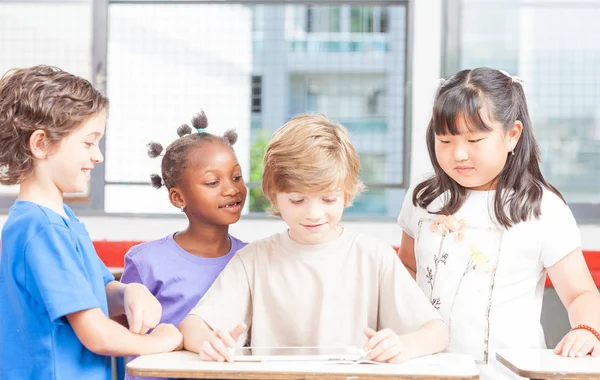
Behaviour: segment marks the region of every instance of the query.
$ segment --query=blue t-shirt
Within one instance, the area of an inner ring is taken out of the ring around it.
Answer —
[[[0,373],[3,379],[63,379],[110,380],[110,358],[96,354],[85,348],[66,319],[66,315],[91,308],[100,308],[108,317],[108,310],[105,286],[115,278],[97,256],[88,232],[69,207],[65,205],[66,218],[47,208],[31,202],[18,201],[12,206],[2,231],[2,253],[0,258]]]

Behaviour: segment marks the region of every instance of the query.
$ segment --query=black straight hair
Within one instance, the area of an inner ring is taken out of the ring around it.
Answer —
[[[533,132],[524,92],[519,79],[499,70],[484,67],[470,70],[462,70],[448,79],[441,82],[435,97],[432,116],[426,132],[426,139],[429,156],[434,169],[434,175],[416,186],[413,195],[413,205],[426,209],[438,197],[445,195],[442,209],[429,212],[434,214],[453,215],[463,206],[467,196],[467,189],[456,182],[442,169],[437,160],[435,152],[435,136],[447,134],[456,135],[461,133],[459,125],[463,119],[470,131],[489,131],[493,128],[486,124],[481,115],[485,111],[490,119],[502,123],[505,132],[511,129],[516,121],[520,121],[523,125],[521,137],[497,178],[496,192],[494,202],[494,214],[498,223],[507,229],[520,222],[529,220],[532,216],[537,219],[541,214],[541,202],[544,188],[553,192],[565,201],[559,191],[545,180],[539,168],[539,151]]]

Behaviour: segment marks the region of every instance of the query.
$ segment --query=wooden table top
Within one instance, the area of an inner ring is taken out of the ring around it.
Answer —
[[[207,362],[202,362],[197,354],[185,351],[179,351],[170,353],[140,356],[126,365],[128,374],[136,376],[200,379],[272,379],[280,380],[297,379],[375,379],[390,378],[407,380],[412,379],[462,380],[479,379],[479,371],[473,359],[466,355],[444,353],[415,359],[402,364],[329,364],[325,362],[274,362],[264,363],[236,362],[229,363]]]

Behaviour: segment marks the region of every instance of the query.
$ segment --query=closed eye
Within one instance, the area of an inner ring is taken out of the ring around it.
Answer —
[[[214,181],[210,182],[204,184],[210,187],[215,187],[220,183],[217,181]]]
[[[481,139],[468,140],[469,143],[476,143],[483,140],[485,138],[479,138]]]
[[[444,140],[438,139],[439,142],[443,144],[448,144],[451,142],[448,140]]]
[[[322,200],[326,203],[335,203],[337,200],[337,198],[325,198]]]
[[[301,204],[304,200],[305,199],[296,200],[290,199],[290,202],[293,204]]]

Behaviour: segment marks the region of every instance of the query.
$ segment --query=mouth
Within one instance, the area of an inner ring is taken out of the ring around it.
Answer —
[[[474,167],[458,166],[459,167],[455,167],[455,169],[458,173],[463,174],[467,174],[474,170]]]
[[[312,225],[302,224],[302,226],[309,230],[316,229],[324,225],[324,223],[320,224],[314,224]]]
[[[220,209],[232,209],[241,206],[241,200],[235,200],[219,206]]]
[[[80,170],[84,173],[89,174],[91,172],[92,168],[83,168]]]

